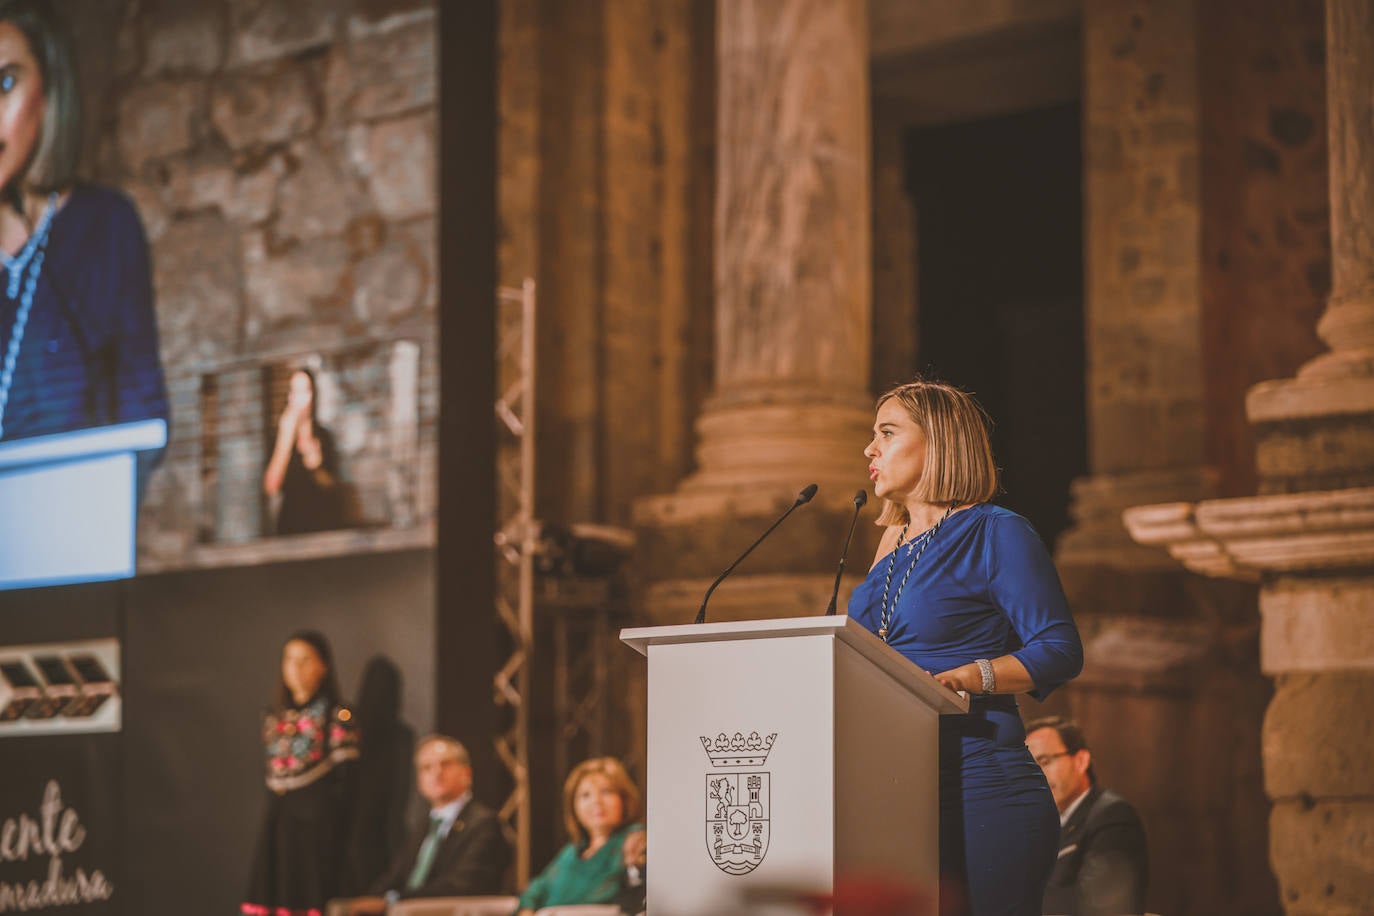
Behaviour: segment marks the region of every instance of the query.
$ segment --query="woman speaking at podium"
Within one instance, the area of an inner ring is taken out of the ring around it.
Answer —
[[[153,308],[147,244],[137,213],[125,197],[114,191],[76,182],[81,120],[71,46],[49,3],[42,0],[0,0],[0,441],[143,419],[166,419],[168,411]]]
[[[852,594],[848,614],[948,688],[970,694],[969,714],[940,718],[940,844],[943,900],[962,897],[971,914],[1036,915],[1058,851],[1058,812],[1043,773],[1028,752],[1014,694],[1025,692],[1040,698],[1077,675],[1082,665],[1082,646],[1049,554],[1026,518],[989,503],[998,488],[986,414],[969,394],[944,383],[919,380],[893,389],[879,398],[873,438],[865,450],[875,494],[886,502],[877,524],[887,527],[868,577]]]

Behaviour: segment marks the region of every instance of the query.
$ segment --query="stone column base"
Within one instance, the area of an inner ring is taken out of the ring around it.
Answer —
[[[1349,377],[1369,379],[1374,376],[1374,291],[1366,289],[1352,294],[1331,296],[1317,327],[1319,336],[1332,348],[1330,352],[1318,356],[1301,367],[1296,375],[1300,378]]]
[[[832,573],[773,573],[732,575],[712,594],[707,615],[709,621],[739,621],[823,615],[835,580]],[[647,589],[643,601],[650,625],[672,625],[692,622],[708,587],[713,579],[693,579],[659,581]],[[846,575],[841,583],[837,608],[837,614],[844,614],[848,595],[864,577]]]
[[[1249,389],[1246,400],[1247,415],[1255,429],[1257,469],[1261,479],[1261,494],[1271,494],[1374,486],[1374,336],[1374,303],[1366,293],[1351,296],[1333,296],[1318,326],[1319,335],[1333,348],[1302,365],[1295,378],[1263,381]]]
[[[1374,485],[1374,388],[1374,376],[1349,376],[1314,374],[1296,378],[1263,382],[1253,387],[1247,395],[1247,413],[1255,429],[1256,462],[1263,494],[1288,493]],[[1335,359],[1344,354],[1327,354],[1327,358]],[[1308,365],[1316,368],[1322,357]]]
[[[1153,617],[1114,615],[1094,626],[1084,640],[1084,669],[1074,683],[1075,689],[1124,690],[1141,693],[1158,692],[1192,692],[1197,691],[1200,677],[1216,636],[1212,628],[1198,620],[1166,620]]]
[[[1193,468],[1094,475],[1076,480],[1071,487],[1071,511],[1075,525],[1061,536],[1056,546],[1055,559],[1062,572],[1065,567],[1100,567],[1112,570],[1151,571],[1176,571],[1177,567],[1164,552],[1154,547],[1141,545],[1131,538],[1123,522],[1123,514],[1126,509],[1144,504],[1203,499],[1214,491],[1214,474],[1209,468]]]
[[[656,623],[683,623],[692,620],[706,587],[784,512],[807,484],[819,484],[818,496],[799,509],[754,552],[713,599],[713,619],[744,619],[823,612],[859,489],[871,498],[858,523],[848,562],[850,570],[868,570],[880,532],[873,523],[881,510],[870,494],[863,450],[871,438],[872,411],[860,396],[841,397],[791,386],[769,386],[712,400],[698,421],[698,471],[683,481],[674,493],[641,499],[635,509],[644,599],[639,603]],[[841,608],[852,585],[840,595]]]
[[[838,398],[828,394],[794,389],[766,389],[727,399],[718,397],[708,404],[696,424],[699,444],[696,449],[698,470],[683,481],[674,494],[642,500],[642,516],[679,522],[703,516],[756,514],[782,499],[789,502],[803,487],[814,482],[820,486],[819,496],[824,504],[847,504],[857,488],[867,486],[866,460],[862,452],[872,436],[873,410],[862,396]]]

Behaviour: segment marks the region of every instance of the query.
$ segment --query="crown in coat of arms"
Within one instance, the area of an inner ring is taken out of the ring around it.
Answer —
[[[706,753],[715,767],[753,766],[762,766],[766,761],[777,736],[776,732],[763,738],[756,730],[746,736],[737,731],[732,737],[722,732],[713,739],[706,736],[700,738]]]

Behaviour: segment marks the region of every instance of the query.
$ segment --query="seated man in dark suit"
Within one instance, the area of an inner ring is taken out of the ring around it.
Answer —
[[[1029,721],[1026,742],[1036,762],[1042,767],[1060,813],[1061,824],[1059,856],[1044,897],[1042,913],[1058,916],[1115,916],[1144,913],[1147,878],[1147,848],[1143,826],[1133,807],[1123,798],[1097,784],[1091,756],[1080,728],[1072,721],[1056,716]]]
[[[426,824],[414,832],[372,890],[377,896],[351,900],[350,914],[374,914],[383,913],[388,903],[407,898],[499,895],[505,870],[512,856],[496,813],[471,798],[472,773],[468,753],[461,743],[446,736],[434,735],[420,741],[415,756],[417,789],[431,807]]]

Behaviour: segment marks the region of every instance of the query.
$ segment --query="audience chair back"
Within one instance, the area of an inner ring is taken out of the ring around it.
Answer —
[[[513,896],[482,896],[414,899],[399,901],[388,908],[388,916],[510,916],[515,912],[520,899]]]

